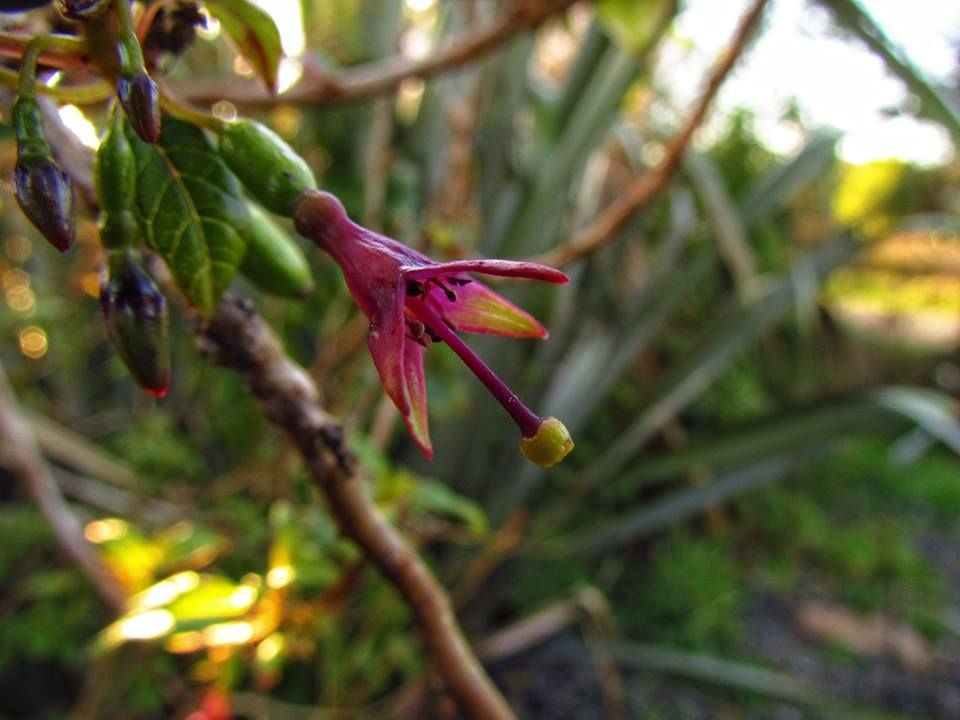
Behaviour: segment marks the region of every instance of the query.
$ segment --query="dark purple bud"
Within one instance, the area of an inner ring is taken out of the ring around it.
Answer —
[[[33,155],[26,158],[19,157],[15,169],[15,189],[18,202],[25,215],[52,245],[63,253],[72,246],[75,236],[72,187],[67,175],[52,158]]]
[[[17,13],[41,7],[48,4],[52,0],[3,0],[0,4],[0,13]]]
[[[137,135],[147,143],[155,143],[159,137],[161,128],[161,113],[159,91],[157,85],[145,71],[128,77],[121,76],[117,84],[117,95],[130,123]]]
[[[82,21],[86,21],[97,17],[107,10],[113,0],[57,0],[57,8],[61,15],[70,20]]]
[[[131,251],[110,252],[108,263],[109,270],[102,278],[100,294],[101,309],[110,340],[136,381],[151,395],[162,397],[166,394],[170,380],[168,317],[166,300],[153,280],[139,264]]]

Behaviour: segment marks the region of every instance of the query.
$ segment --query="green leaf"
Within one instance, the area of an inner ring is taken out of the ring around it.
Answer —
[[[838,22],[859,38],[884,61],[890,71],[897,75],[921,101],[920,114],[942,124],[948,131],[956,142],[960,142],[960,114],[943,91],[930,81],[918,66],[891,39],[858,0],[820,0],[821,4],[829,8]]]
[[[850,706],[849,699],[832,695],[826,688],[813,684],[806,679],[756,664],[742,662],[658,646],[618,642],[596,649],[608,653],[621,666],[634,670],[676,676],[723,688],[766,697],[819,709],[813,716],[827,718],[845,718],[849,720],[891,720],[904,717],[898,714],[891,714],[866,706]]]
[[[461,522],[474,534],[480,536],[485,534],[488,528],[486,517],[481,507],[472,501],[456,493],[448,487],[440,483],[425,481],[416,483],[411,500],[414,509],[434,515],[445,515]]]
[[[662,0],[599,0],[596,7],[597,17],[620,46],[629,52],[641,52],[662,29],[662,19],[667,12],[674,13],[675,3]]]
[[[249,224],[249,216],[240,184],[222,161],[203,131],[188,123],[165,116],[159,141],[152,145],[145,143],[129,130],[128,136],[137,161],[136,215],[147,242],[167,263],[179,286],[189,301],[205,314],[210,313],[236,273],[245,253]]]
[[[797,305],[804,294],[798,288],[797,278],[808,277],[820,280],[854,256],[858,248],[849,236],[843,235],[825,243],[796,264],[793,271],[746,303],[740,301],[726,313],[707,321],[702,338],[697,347],[652,390],[642,412],[594,462],[583,471],[582,487],[596,487],[615,475],[645,444],[667,419],[673,417],[703,392],[745,348],[750,346]]]
[[[279,31],[270,15],[249,0],[205,0],[204,4],[209,12],[219,21],[240,52],[247,60],[270,91],[275,93],[277,88],[278,66],[283,53]]]

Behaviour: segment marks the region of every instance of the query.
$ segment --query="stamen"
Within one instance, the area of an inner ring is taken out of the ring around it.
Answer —
[[[517,424],[523,437],[534,437],[542,424],[542,419],[525,406],[519,398],[461,339],[444,321],[434,309],[420,299],[410,299],[407,304],[410,309],[424,324],[428,332],[432,332],[448,344],[467,366],[487,388]]]
[[[449,302],[456,302],[457,298],[456,293],[445,285],[443,281],[433,278],[429,278],[424,284],[425,288],[428,288],[430,284],[436,285],[438,287],[442,290],[447,298]]]
[[[408,280],[406,287],[406,295],[409,297],[418,297],[424,294],[424,287],[420,282],[413,280]]]

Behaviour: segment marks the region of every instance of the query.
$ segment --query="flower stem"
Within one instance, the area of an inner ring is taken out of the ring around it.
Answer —
[[[223,120],[211,114],[185,104],[172,95],[167,87],[161,83],[160,88],[161,94],[160,99],[162,108],[173,116],[214,132],[221,132],[225,124]]]
[[[22,63],[19,75],[19,95],[27,97],[34,97],[38,62],[42,53],[51,49],[64,49],[75,50],[83,47],[82,43],[78,45],[75,38],[65,35],[52,34],[48,35],[41,35],[34,37],[26,43],[22,57]]]
[[[536,434],[543,420],[525,406],[519,398],[447,324],[429,304],[417,298],[407,298],[407,305],[418,318],[422,322],[450,347],[485,386],[513,419],[520,429],[523,437],[531,437]]]

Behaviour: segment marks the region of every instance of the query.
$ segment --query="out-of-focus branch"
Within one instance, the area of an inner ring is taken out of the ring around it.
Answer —
[[[75,431],[44,416],[24,413],[38,444],[45,455],[61,464],[71,467],[85,474],[127,490],[135,492],[140,491],[140,484],[136,475],[131,469]]]
[[[103,600],[114,610],[122,610],[126,601],[125,591],[97,555],[92,545],[86,540],[81,525],[62,495],[48,467],[42,458],[28,423],[21,415],[2,367],[0,367],[0,464],[21,481],[53,532],[58,544],[66,554],[89,579]]]
[[[649,206],[668,185],[678,168],[691,138],[704,119],[720,87],[744,51],[769,0],[756,0],[742,19],[728,48],[711,74],[704,90],[682,128],[667,144],[663,158],[657,167],[638,178],[612,203],[569,241],[535,258],[534,261],[557,267],[562,267],[609,244],[634,214]]]
[[[81,39],[68,36],[57,36],[56,45],[40,54],[39,65],[64,69],[85,69],[88,64],[84,56],[86,49],[86,43]],[[33,35],[0,31],[0,57],[18,59],[22,57],[27,44],[33,39]]]
[[[337,71],[308,64],[300,81],[287,91],[275,97],[254,81],[228,80],[222,77],[179,82],[172,87],[179,96],[197,102],[211,102],[227,100],[241,106],[264,105],[279,103],[299,103],[320,106],[363,100],[391,92],[407,78],[427,78],[470,63],[505,44],[517,35],[535,28],[551,16],[568,8],[579,0],[515,0],[510,10],[489,26],[463,34],[443,43],[431,56],[418,60],[397,56],[385,60]]]
[[[464,714],[472,718],[503,719],[515,717],[472,652],[460,630],[447,595],[417,553],[387,521],[372,500],[345,444],[341,426],[321,405],[317,388],[306,372],[288,358],[274,333],[244,300],[228,296],[222,300],[210,322],[200,330],[201,345],[219,363],[240,373],[270,419],[285,430],[300,452],[311,477],[325,497],[342,533],[353,541],[403,597],[413,613],[418,629],[436,668]]]

